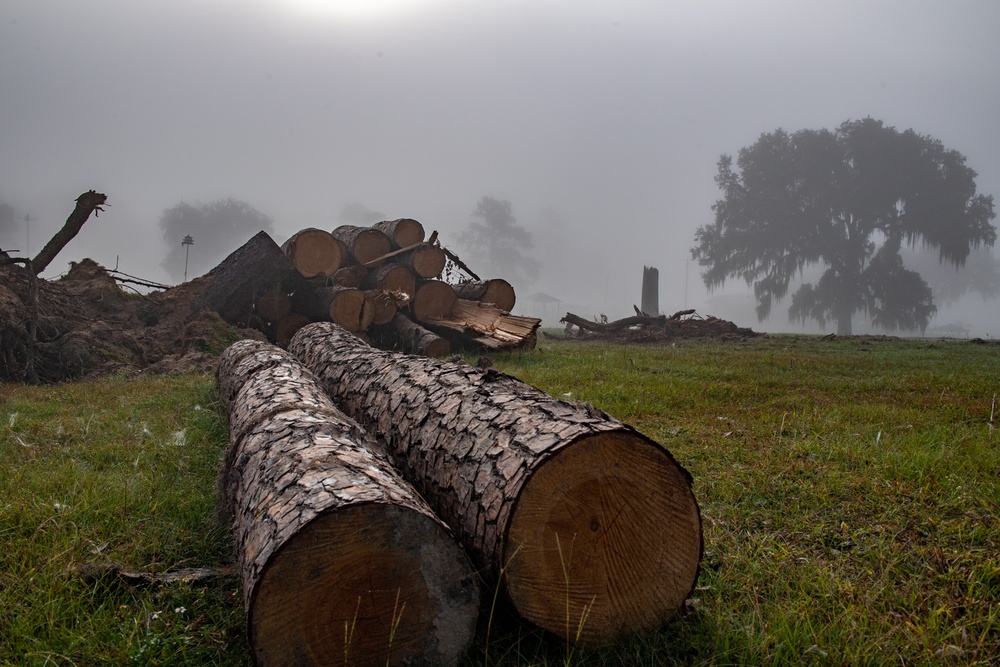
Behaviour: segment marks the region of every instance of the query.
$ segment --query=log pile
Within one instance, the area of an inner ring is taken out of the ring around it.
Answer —
[[[566,323],[565,336],[545,335],[556,338],[607,340],[624,343],[663,342],[678,338],[696,338],[723,341],[741,341],[751,337],[764,335],[749,328],[739,327],[732,322],[712,316],[702,317],[693,310],[683,310],[670,315],[649,316],[636,308],[637,315],[610,322],[599,322],[590,320],[568,312],[560,321]]]
[[[334,406],[310,372],[283,350],[263,342],[246,340],[231,345],[222,355],[218,369],[220,396],[230,418],[230,441],[219,480],[236,539],[249,638],[257,665],[400,665],[411,664],[456,665],[469,648],[479,607],[478,579],[466,555],[420,495],[395,471],[383,448]]]
[[[288,350],[313,371],[336,405],[384,444],[397,468],[456,535],[481,571],[502,583],[515,608],[526,619],[569,640],[600,646],[632,633],[654,631],[679,610],[695,584],[702,550],[701,522],[689,475],[662,446],[591,406],[562,402],[509,376],[465,364],[378,350],[333,323],[314,323],[297,331]]]
[[[513,287],[500,277],[481,281],[452,253],[440,245],[435,231],[426,242],[424,227],[416,220],[404,218],[364,227],[343,224],[330,232],[309,227],[294,234],[280,248],[262,231],[208,273],[208,286],[193,306],[213,310],[233,325],[260,329],[273,342],[284,347],[298,329],[311,322],[328,320],[377,344],[408,353],[448,357],[454,350],[491,351],[534,347],[539,319],[510,315],[516,300]],[[452,284],[441,278],[458,274],[451,267],[460,267],[476,279]]]

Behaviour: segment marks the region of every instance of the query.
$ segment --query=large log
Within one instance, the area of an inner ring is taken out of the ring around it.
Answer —
[[[402,292],[412,298],[416,288],[416,279],[413,273],[407,268],[396,263],[386,263],[376,269],[369,271],[362,282],[362,287],[369,290],[375,289],[396,292]]]
[[[398,468],[449,525],[485,571],[502,576],[511,601],[525,618],[567,639],[602,645],[630,633],[656,630],[679,610],[695,584],[702,550],[701,520],[688,474],[664,447],[593,407],[560,401],[511,377],[467,365],[381,351],[364,344],[343,329],[323,323],[306,326],[293,337],[289,350],[313,369],[338,405],[386,443]]]
[[[451,346],[448,340],[414,322],[400,313],[396,313],[389,323],[377,326],[373,326],[370,332],[374,341],[383,349],[395,349],[405,353],[441,358],[446,357],[451,353]]]
[[[428,322],[427,327],[446,338],[459,347],[465,349],[494,351],[516,349],[530,349],[534,347],[541,320],[537,318],[512,315],[489,303],[481,303],[464,299],[457,299],[450,313],[446,317]]]
[[[375,268],[382,264],[376,259],[390,252],[391,244],[389,238],[383,233],[377,229],[369,227],[363,227],[348,225],[343,225],[334,229],[332,233],[334,237],[344,243],[350,255],[356,263],[364,265],[370,262],[369,268]]]
[[[221,477],[235,534],[249,638],[257,666],[458,664],[472,639],[479,602],[478,582],[467,557],[423,499],[400,477],[379,447],[332,403],[301,364],[275,347],[253,341],[241,341],[228,348],[221,358],[218,373],[221,397],[229,414],[231,437]]]
[[[438,246],[427,244],[421,244],[401,254],[397,260],[399,264],[408,268],[419,278],[436,278],[440,276],[446,264],[446,257],[444,251]]]
[[[371,324],[375,314],[374,309],[362,290],[332,285],[330,286],[317,288],[305,294],[302,301],[296,303],[296,309],[314,320],[333,322],[353,332],[364,331]]]
[[[511,311],[516,303],[516,297],[514,289],[506,280],[495,278],[494,279],[469,281],[455,286],[456,294],[458,298],[493,304],[498,308],[505,311]]]
[[[347,258],[347,247],[330,233],[324,230],[312,228],[308,228],[295,233],[282,244],[281,249],[289,258],[292,264],[303,277],[310,278],[318,276],[331,276],[344,264]]]
[[[410,305],[411,311],[414,319],[420,322],[426,322],[445,317],[451,312],[456,300],[454,288],[449,284],[439,280],[426,280],[419,281]]]
[[[288,258],[266,232],[261,231],[226,258],[206,275],[206,286],[192,302],[193,312],[205,307],[215,311],[227,322],[236,323],[253,311],[253,307],[257,297],[273,290],[281,291],[287,294],[298,291],[307,291],[305,281],[292,265]]]
[[[421,223],[415,220],[406,218],[379,222],[373,225],[373,227],[384,233],[390,240],[393,249],[401,248],[420,243],[425,239],[425,231]]]

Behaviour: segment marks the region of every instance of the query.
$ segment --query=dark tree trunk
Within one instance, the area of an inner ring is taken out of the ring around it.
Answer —
[[[599,645],[631,633],[656,630],[679,610],[696,581],[702,546],[701,521],[688,474],[663,447],[593,407],[559,401],[508,376],[462,364],[385,352],[368,346],[342,329],[328,324],[313,324],[298,331],[289,349],[318,374],[325,388],[345,411],[386,442],[397,466],[459,537],[483,569],[502,576],[512,602],[525,618],[570,640]]]
[[[648,316],[655,317],[659,315],[658,296],[658,281],[659,277],[658,268],[652,267],[644,266],[643,274],[641,300],[641,311]]]
[[[478,583],[468,559],[424,500],[400,477],[379,447],[332,403],[301,364],[277,348],[254,341],[240,341],[225,351],[219,366],[220,395],[230,418],[230,440],[220,478],[236,538],[249,640],[257,665],[456,665],[466,651],[474,631],[479,601]]]
[[[50,240],[32,261],[32,269],[36,275],[41,274],[65,245],[74,238],[92,213],[102,212],[107,199],[107,195],[91,190],[80,195],[76,200],[76,206],[61,230],[55,235]]]

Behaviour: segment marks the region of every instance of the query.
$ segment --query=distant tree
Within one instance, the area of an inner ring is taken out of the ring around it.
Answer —
[[[184,277],[185,249],[181,244],[185,236],[193,236],[194,244],[190,249],[189,278],[206,272],[261,230],[273,235],[273,220],[245,202],[230,198],[205,205],[195,206],[182,202],[164,211],[158,224],[170,249],[161,265],[172,279],[178,282]]]
[[[975,174],[960,152],[945,149],[939,141],[909,130],[902,133],[871,118],[843,123],[837,130],[802,130],[791,135],[781,130],[761,135],[756,143],[739,151],[736,170],[729,155],[720,157],[716,180],[724,196],[714,204],[715,222],[698,228],[692,255],[706,269],[702,276],[709,290],[723,284],[728,277],[739,277],[754,286],[759,320],[768,317],[773,302],[785,298],[790,282],[810,266],[826,267],[816,284],[804,283],[793,296],[788,315],[796,321],[836,321],[838,334],[850,334],[853,314],[867,314],[874,326],[888,330],[923,330],[936,311],[931,290],[919,274],[904,267],[899,252],[904,242],[911,246],[919,242],[938,251],[940,260],[961,267],[973,247],[992,246],[996,238],[993,196],[976,195]]]
[[[529,253],[532,247],[532,240],[530,232],[518,224],[509,201],[483,196],[472,213],[473,219],[465,230],[458,234],[457,241],[466,250],[464,261],[483,278],[498,277],[506,279],[513,284],[523,286],[530,285],[538,276],[539,264]]]
[[[341,224],[348,224],[358,226],[368,226],[386,219],[386,217],[383,213],[371,210],[359,202],[351,202],[343,207],[338,215],[338,222]]]
[[[935,303],[942,304],[954,303],[967,294],[978,294],[985,300],[1000,298],[1000,263],[989,248],[982,247],[972,250],[962,266],[958,267],[940,261],[937,253],[921,248],[904,255],[904,264],[909,268],[918,272],[925,280],[932,290]]]

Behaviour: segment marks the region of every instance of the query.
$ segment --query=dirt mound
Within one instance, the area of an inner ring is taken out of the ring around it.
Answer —
[[[33,277],[21,265],[4,262],[0,256],[0,381],[26,381],[53,382],[114,373],[213,372],[218,354],[233,341],[245,338],[263,338],[260,332],[232,327],[211,310],[192,311],[191,303],[204,287],[203,278],[176,287],[144,295],[124,291],[104,267],[90,259],[71,263],[70,271],[58,281],[47,281]]]

